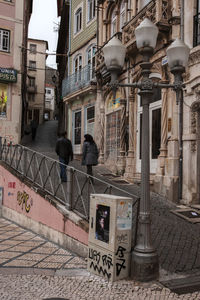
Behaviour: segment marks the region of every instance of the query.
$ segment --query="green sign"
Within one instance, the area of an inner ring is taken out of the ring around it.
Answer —
[[[0,81],[7,82],[17,82],[17,71],[13,69],[4,68],[0,68]]]

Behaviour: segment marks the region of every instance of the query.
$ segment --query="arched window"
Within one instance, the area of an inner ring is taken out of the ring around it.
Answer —
[[[122,27],[124,26],[126,20],[125,19],[125,4],[122,0],[120,7],[120,31],[122,31]]]
[[[114,9],[111,16],[111,38],[116,32],[117,21],[116,10],[115,9]]]
[[[82,28],[82,8],[80,8],[76,11],[75,16],[75,25],[74,23],[75,27],[74,25],[75,31],[75,33],[79,32]]]
[[[74,68],[75,78],[75,82],[78,82],[76,81],[81,80],[81,76],[82,64],[82,57],[81,55],[77,55],[74,60]]]
[[[90,79],[94,78],[95,64],[95,55],[96,47],[93,45],[89,47],[86,53],[86,59],[88,67],[88,80],[92,80]]]
[[[95,8],[96,10],[96,0],[88,0],[88,15],[87,13],[88,18],[87,21],[89,22],[95,17],[96,13]]]

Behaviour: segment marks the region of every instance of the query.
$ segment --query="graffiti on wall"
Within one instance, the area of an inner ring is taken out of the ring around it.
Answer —
[[[117,278],[121,275],[122,270],[126,270],[128,262],[127,261],[127,257],[125,254],[126,250],[127,249],[121,246],[120,245],[117,249],[116,253],[114,254],[111,252],[105,252],[98,249],[89,248],[89,256],[88,254],[89,262],[89,269],[108,280],[112,278],[111,277],[114,271]]]
[[[113,271],[113,258],[111,253],[110,253],[107,255],[102,253],[98,250],[97,250],[90,248],[89,249],[89,254],[90,266],[88,266],[99,274],[99,275],[104,277],[109,280]]]
[[[22,211],[24,207],[26,209],[24,210],[28,213],[30,211],[32,204],[33,206],[33,201],[32,197],[31,199],[29,199],[29,195],[24,191],[22,192],[18,191],[17,194],[17,201],[19,205],[20,207],[21,205]]]
[[[12,188],[15,189],[16,187],[16,182],[8,182],[8,188]]]

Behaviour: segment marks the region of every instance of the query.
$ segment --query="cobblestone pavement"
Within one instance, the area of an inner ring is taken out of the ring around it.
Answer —
[[[86,260],[77,256],[70,252],[48,241],[36,234],[4,218],[0,218],[0,300],[25,300],[62,299],[77,300],[100,299],[126,300],[133,299],[159,300],[166,299],[200,299],[200,293],[187,294],[178,296],[162,286],[157,282],[146,284],[142,284],[129,280],[121,280],[114,283],[110,283],[99,277],[89,274],[86,269]]]

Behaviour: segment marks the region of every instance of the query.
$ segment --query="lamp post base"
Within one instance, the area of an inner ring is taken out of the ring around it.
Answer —
[[[138,281],[145,282],[156,280],[159,276],[159,267],[158,256],[156,252],[145,253],[134,251],[132,253],[131,272],[131,278],[133,278]]]

